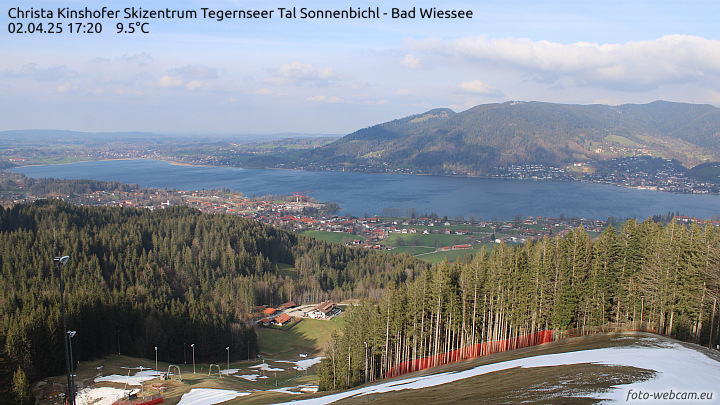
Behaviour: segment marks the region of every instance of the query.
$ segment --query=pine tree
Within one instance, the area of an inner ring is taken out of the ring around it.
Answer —
[[[15,399],[15,404],[20,405],[31,405],[34,403],[34,399],[32,393],[30,389],[30,384],[28,379],[24,371],[19,367],[13,375],[12,389]]]

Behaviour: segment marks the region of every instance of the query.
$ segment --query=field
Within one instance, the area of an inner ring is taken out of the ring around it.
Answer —
[[[643,145],[638,144],[638,143],[631,140],[622,136],[614,135],[609,135],[605,137],[606,141],[613,142],[620,144],[622,146],[640,147]]]
[[[332,332],[339,329],[343,326],[345,319],[344,315],[330,320],[318,320],[306,318],[302,319],[287,330],[281,330],[274,328],[259,328],[257,330],[262,352],[266,353],[269,357],[277,359],[284,359],[297,358],[300,353],[308,353],[309,356],[319,355],[326,342],[328,341]]]
[[[434,264],[441,262],[447,258],[448,261],[453,262],[460,258],[464,257],[465,255],[478,253],[483,245],[486,247],[488,251],[492,250],[494,243],[484,243],[480,245],[476,245],[471,249],[461,250],[441,251],[425,254],[417,255],[416,257],[430,262]]]
[[[448,235],[444,234],[403,234],[393,233],[388,236],[384,243],[395,246],[422,246],[439,248],[445,246],[449,246],[469,243],[470,237],[466,235],[458,235],[452,234]]]
[[[328,242],[343,243],[350,240],[363,240],[365,239],[357,235],[353,235],[346,233],[337,232],[317,231],[312,230],[300,232],[300,234],[312,237],[316,239]]]

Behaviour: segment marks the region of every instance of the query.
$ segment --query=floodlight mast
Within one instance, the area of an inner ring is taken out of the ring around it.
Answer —
[[[65,354],[67,375],[67,390],[66,403],[70,405],[75,405],[74,384],[71,375],[71,367],[69,355],[69,347],[68,342],[69,338],[68,334],[64,301],[64,284],[60,266],[64,266],[68,262],[70,257],[66,255],[61,257],[54,257],[53,261],[55,262],[57,267],[59,280],[60,280],[60,290],[61,310],[63,321],[63,338],[65,350]]]

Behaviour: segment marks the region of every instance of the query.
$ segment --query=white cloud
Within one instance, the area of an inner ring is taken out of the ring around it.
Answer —
[[[475,94],[494,95],[498,94],[498,90],[493,87],[488,85],[480,80],[475,80],[461,83],[460,86],[461,91],[466,93]]]
[[[363,81],[361,82],[353,83],[350,87],[354,90],[358,90],[368,88],[370,87],[370,85],[367,81]]]
[[[258,95],[271,95],[272,93],[272,91],[270,89],[266,88],[261,88],[254,91],[254,93]]]
[[[342,99],[336,96],[317,95],[310,97],[306,98],[306,101],[316,102],[337,103],[344,102]]]
[[[403,66],[412,69],[422,69],[423,67],[422,63],[418,57],[412,54],[408,54],[402,59],[401,59],[399,63]]]
[[[403,96],[412,94],[412,91],[409,89],[399,89],[394,93],[397,95]]]
[[[160,78],[157,83],[158,87],[173,88],[183,87],[183,81],[181,77],[175,76],[165,75]]]
[[[621,44],[601,44],[582,42],[567,44],[511,38],[501,39],[488,39],[484,37],[467,37],[452,41],[445,41],[437,38],[420,41],[412,41],[408,44],[414,50],[437,54],[490,68],[499,66],[516,68],[525,71],[537,81],[556,83],[561,78],[569,78],[579,85],[593,85],[618,90],[647,90],[666,84],[707,80],[720,78],[720,41],[685,35],[668,35],[655,40],[632,42]]]
[[[189,90],[207,90],[211,89],[209,82],[218,78],[217,70],[203,65],[189,65],[184,67],[171,69],[168,73],[160,78],[156,83],[158,87],[169,88],[179,88],[183,87]]]
[[[338,78],[333,69],[329,68],[325,68],[321,69],[309,64],[298,62],[283,64],[279,67],[269,71],[270,76],[264,80],[268,83],[276,85],[296,85],[325,86],[334,81]]]
[[[68,82],[66,82],[56,87],[57,92],[62,93],[66,93],[77,89],[77,86],[75,86]]]

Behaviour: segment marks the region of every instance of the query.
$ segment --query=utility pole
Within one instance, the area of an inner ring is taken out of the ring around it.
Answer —
[[[194,349],[195,345],[194,343],[190,345],[192,349],[193,353],[192,357],[193,359],[193,372],[194,376],[196,374],[195,365],[195,351]]]
[[[60,284],[60,290],[61,310],[63,321],[63,338],[65,350],[67,377],[67,387],[66,404],[75,405],[74,387],[71,375],[71,366],[69,356],[68,334],[64,300],[64,284],[60,266],[64,266],[69,260],[69,256],[63,256],[61,257],[53,257],[57,267]]]
[[[365,347],[365,382],[367,385],[368,379],[368,346],[367,341],[364,341]]]

